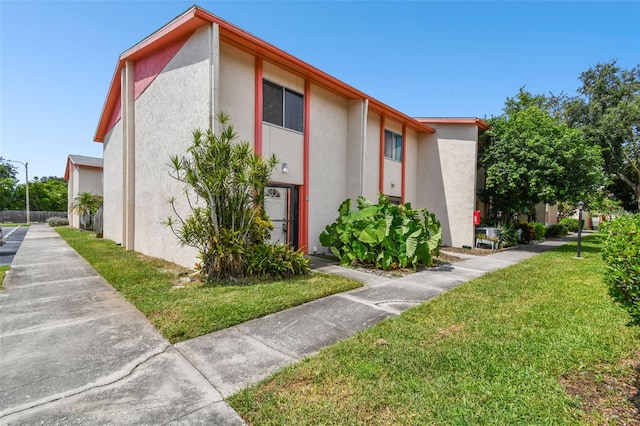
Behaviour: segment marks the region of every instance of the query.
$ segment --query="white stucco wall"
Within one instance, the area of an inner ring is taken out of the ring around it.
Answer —
[[[547,203],[540,203],[536,205],[536,222],[546,224],[544,225],[549,226],[557,224],[557,218],[558,210],[557,205],[551,205]]]
[[[103,171],[99,169],[89,168],[84,167],[80,166],[76,172],[78,173],[78,182],[79,182],[77,194],[84,192],[89,192],[95,195],[103,196]]]
[[[79,182],[79,174],[77,169],[74,165],[73,168],[69,175],[69,179],[67,183],[68,197],[67,196],[68,201],[67,205],[69,225],[76,228],[79,228],[79,214],[71,211],[71,206],[79,192],[78,190]]]
[[[402,186],[402,163],[399,161],[392,160],[385,158],[384,161],[384,194],[388,196],[399,197],[401,196]]]
[[[104,184],[103,205],[103,234],[104,238],[109,239],[119,244],[122,244],[122,232],[123,228],[122,217],[122,183],[123,179],[122,158],[122,120],[120,120],[104,138],[103,147]]]
[[[417,191],[418,207],[424,207],[436,214],[442,225],[444,245],[459,247],[464,245],[473,247],[474,235],[473,214],[475,207],[475,193],[478,129],[475,125],[430,125],[436,129],[436,134],[421,138],[418,157],[418,180]]]
[[[69,178],[68,187],[68,204],[69,208],[75,198],[80,194],[84,192],[89,192],[95,195],[103,196],[103,174],[102,170],[92,168],[88,168],[80,166],[74,166]],[[68,216],[70,225],[77,228],[80,228],[80,216],[78,213],[69,211]]]
[[[406,182],[405,195],[405,202],[412,203],[412,206],[417,202],[417,187],[418,183],[417,179],[418,165],[418,136],[416,132],[409,129],[406,130],[406,151],[404,154],[405,164],[405,178]]]
[[[254,147],[255,75],[255,57],[225,43],[220,43],[219,103],[217,109],[230,115],[232,124],[238,133],[239,141],[248,142]]]
[[[183,185],[170,177],[168,163],[172,155],[182,156],[191,142],[193,129],[207,129],[209,117],[210,76],[209,27],[204,27],[196,32],[172,59],[135,103],[135,195],[136,199],[135,222],[135,250],[151,256],[163,258],[192,268],[196,260],[196,251],[189,247],[181,247],[172,232],[161,223],[173,214],[167,200],[174,196],[183,215],[189,212],[183,190]]]
[[[349,198],[356,200],[357,196],[361,195],[363,188],[363,181],[366,165],[363,160],[363,155],[366,142],[366,124],[367,102],[362,100],[348,100],[348,107],[347,142],[347,180],[346,193]]]
[[[304,137],[302,133],[283,128],[266,123],[262,123],[262,141],[263,157],[267,158],[274,154],[277,158],[279,162],[278,166],[272,171],[271,180],[275,182],[300,185],[304,184]],[[283,174],[281,164],[287,163],[288,172]]]
[[[363,196],[376,203],[379,190],[379,173],[380,135],[380,125],[381,117],[377,114],[369,110],[367,119],[366,130],[366,140],[364,156],[365,161],[364,178],[364,191]]]
[[[310,103],[310,139],[309,200],[308,204],[309,210],[309,251],[313,252],[313,247],[317,247],[318,251],[327,251],[321,245],[318,238],[320,234],[328,224],[334,222],[338,215],[337,210],[341,202],[347,198],[346,189],[347,171],[348,103],[345,99],[332,94],[317,86],[312,85]]]

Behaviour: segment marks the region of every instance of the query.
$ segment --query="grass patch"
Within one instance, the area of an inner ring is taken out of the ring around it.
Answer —
[[[10,269],[10,266],[6,265],[4,266],[0,266],[0,290],[4,290],[3,283],[6,272]]]
[[[124,249],[111,241],[95,238],[95,234],[66,227],[59,227],[54,229],[115,288],[141,311],[167,339],[173,343],[193,338],[217,330],[222,329],[326,296],[362,286],[359,282],[325,274],[315,273],[294,279],[245,285],[205,286],[198,282],[181,283],[181,279],[186,276],[188,270],[169,262]],[[178,284],[184,288],[175,288]]]
[[[583,260],[575,259],[576,244],[570,244],[513,266],[484,276],[321,351],[318,355],[288,367],[262,383],[238,393],[229,399],[230,404],[250,424],[273,425],[291,424],[400,425],[435,424],[588,424],[608,423],[606,413],[588,410],[583,394],[568,391],[565,382],[573,377],[602,377],[603,372],[621,377],[636,387],[633,370],[624,366],[624,359],[632,359],[640,348],[639,328],[627,327],[629,316],[611,301],[602,278],[601,242],[597,236],[584,238],[582,245]],[[633,402],[624,400],[625,410],[632,414],[636,408]]]
[[[26,226],[30,226],[30,224],[24,223],[0,223],[0,226],[3,227],[9,227]]]

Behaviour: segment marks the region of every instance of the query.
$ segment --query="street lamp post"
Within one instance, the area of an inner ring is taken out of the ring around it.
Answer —
[[[25,169],[25,173],[26,181],[25,186],[26,192],[25,190],[26,196],[26,221],[28,225],[30,222],[30,218],[29,197],[29,189],[28,168],[28,162],[24,162],[13,160],[7,160],[5,161],[17,163],[24,165]]]
[[[578,227],[578,238],[577,253],[577,257],[580,258],[581,256],[581,236],[583,224],[582,216],[584,204],[581,200],[579,203],[578,201],[578,218],[579,222]]]

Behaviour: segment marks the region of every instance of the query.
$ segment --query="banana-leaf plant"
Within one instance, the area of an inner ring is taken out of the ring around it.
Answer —
[[[338,209],[339,215],[334,223],[327,226],[320,236],[320,241],[323,246],[328,247],[343,265],[360,264],[386,270],[392,269],[433,265],[433,258],[438,255],[442,237],[441,226],[435,215],[424,209],[413,209],[410,203],[399,205],[391,204],[387,196],[379,194],[377,205],[362,196],[357,198],[357,210],[351,210],[351,199],[345,200]]]

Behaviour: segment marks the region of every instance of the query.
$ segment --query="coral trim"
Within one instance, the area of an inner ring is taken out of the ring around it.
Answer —
[[[380,129],[379,152],[379,193],[384,193],[384,154],[385,132],[385,117],[381,115]]]
[[[401,202],[403,205],[406,201],[405,200],[406,190],[405,192],[406,186],[406,160],[407,156],[406,147],[406,141],[407,129],[404,124],[402,127],[402,151],[401,174]]]
[[[220,40],[239,48],[244,51],[255,55],[259,55],[268,61],[346,99],[369,99],[370,110],[400,122],[419,132],[435,133],[435,130],[426,124],[404,114],[325,73],[314,67],[204,10],[197,6],[193,6],[174,20],[121,55],[115,70],[94,138],[98,142],[102,142],[108,130],[109,123],[117,104],[120,91],[120,71],[123,67],[126,60],[137,61],[179,40],[186,39],[194,33],[200,27],[213,23],[218,23],[220,30]]]

